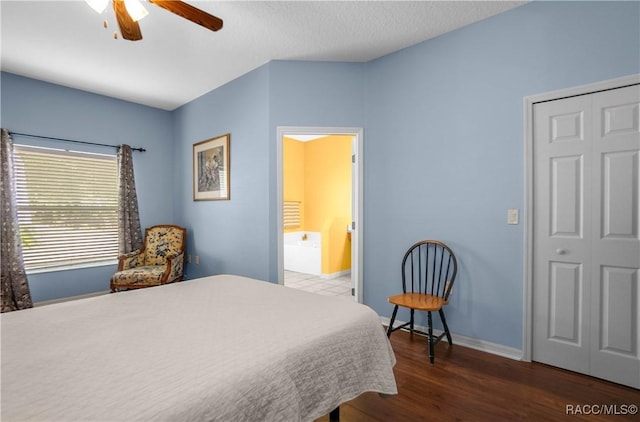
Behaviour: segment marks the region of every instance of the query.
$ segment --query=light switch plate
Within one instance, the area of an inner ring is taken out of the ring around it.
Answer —
[[[508,219],[507,223],[510,225],[517,225],[519,222],[519,214],[518,209],[508,209]]]

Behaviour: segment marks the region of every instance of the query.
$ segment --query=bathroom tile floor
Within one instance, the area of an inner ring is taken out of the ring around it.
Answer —
[[[351,292],[352,287],[350,274],[331,279],[326,279],[313,275],[284,270],[284,285],[293,288],[324,295],[339,296],[353,299]]]

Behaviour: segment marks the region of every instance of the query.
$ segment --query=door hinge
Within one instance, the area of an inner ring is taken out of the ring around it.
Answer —
[[[356,225],[355,221],[352,221],[351,226],[352,230],[355,230],[356,229]]]
[[[356,161],[356,156],[354,153],[351,158],[352,158],[352,163],[355,163]]]

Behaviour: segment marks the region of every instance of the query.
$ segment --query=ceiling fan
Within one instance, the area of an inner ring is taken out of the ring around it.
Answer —
[[[122,38],[132,41],[140,40],[143,38],[139,26],[138,21],[148,14],[146,10],[139,0],[112,0],[113,7],[116,17]],[[203,11],[180,0],[146,0],[150,3],[154,4],[186,19],[213,31],[219,31],[223,26],[223,21],[219,18]],[[85,0],[91,7],[99,13],[101,13],[105,10],[109,0]]]

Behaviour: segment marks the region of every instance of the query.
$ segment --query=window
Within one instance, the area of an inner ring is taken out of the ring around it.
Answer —
[[[284,201],[283,208],[283,226],[285,229],[290,228],[296,228],[300,227],[300,205],[301,205],[299,201]]]
[[[116,259],[118,254],[118,237],[117,233],[118,217],[118,188],[117,163],[116,156],[66,151],[15,145],[15,168],[17,207],[25,266],[28,270],[110,261]]]

